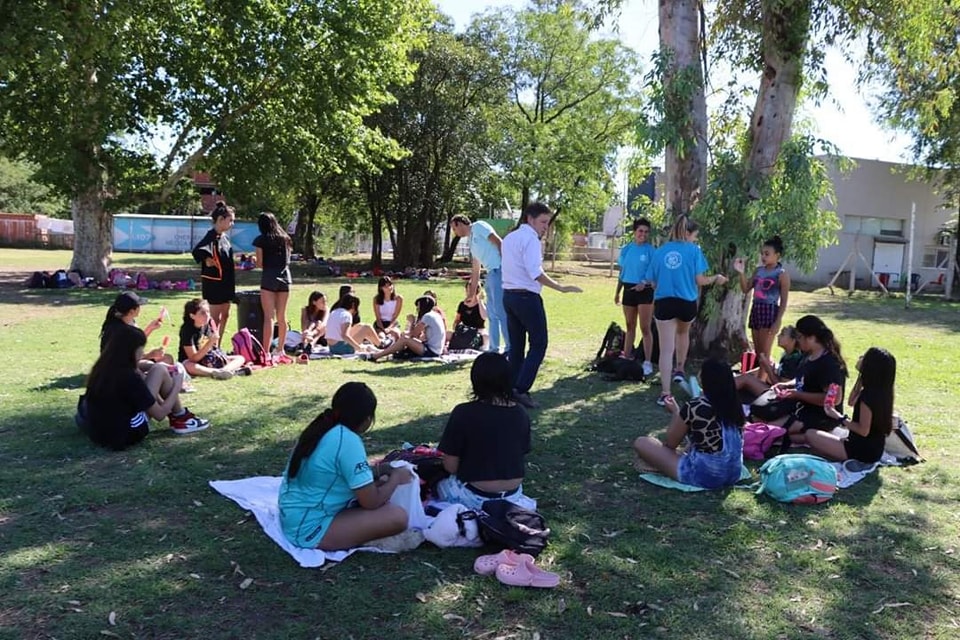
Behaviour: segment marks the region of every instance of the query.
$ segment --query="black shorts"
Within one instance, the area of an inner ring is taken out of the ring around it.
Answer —
[[[236,295],[235,286],[218,281],[213,281],[203,280],[201,286],[202,297],[211,305],[229,304],[235,301]]]
[[[691,322],[697,317],[698,307],[697,301],[690,301],[674,297],[668,297],[660,299],[654,301],[654,319],[662,321],[675,320],[679,320],[683,322]]]
[[[274,268],[264,268],[261,278],[261,289],[273,292],[289,292],[292,279],[289,268],[285,267],[280,269]]]
[[[633,307],[640,305],[653,304],[654,289],[650,286],[639,291],[632,289],[636,284],[623,283],[623,287],[622,306]]]

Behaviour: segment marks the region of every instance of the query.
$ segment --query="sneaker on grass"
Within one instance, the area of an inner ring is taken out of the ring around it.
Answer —
[[[234,375],[233,371],[222,369],[215,369],[210,373],[211,377],[217,380],[224,380],[231,379]]]
[[[642,370],[645,377],[649,377],[653,374],[654,370],[652,363],[649,361],[644,361],[642,364]]]
[[[181,435],[189,434],[207,429],[210,424],[209,420],[199,418],[185,408],[184,413],[178,416],[170,415],[169,418],[170,425],[174,433]]]

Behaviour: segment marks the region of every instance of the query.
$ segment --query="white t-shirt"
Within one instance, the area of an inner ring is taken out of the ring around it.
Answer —
[[[439,355],[443,354],[446,338],[443,320],[439,313],[432,311],[423,316],[420,321],[424,323],[425,327],[425,338],[424,343],[434,354]]]
[[[521,289],[540,294],[543,286],[535,279],[544,274],[542,267],[542,251],[540,239],[535,230],[528,224],[521,224],[518,228],[507,235],[502,242],[502,278],[504,290]]]
[[[327,341],[340,341],[344,340],[342,329],[345,323],[348,329],[351,326],[353,317],[349,311],[343,308],[339,308],[332,311],[329,316],[327,323],[326,334]]]

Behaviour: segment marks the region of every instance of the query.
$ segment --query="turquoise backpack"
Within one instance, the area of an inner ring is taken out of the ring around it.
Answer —
[[[838,475],[835,466],[821,457],[804,454],[784,454],[768,460],[759,468],[760,484],[756,494],[765,493],[776,500],[798,504],[815,504],[825,502],[832,498],[838,487]]]

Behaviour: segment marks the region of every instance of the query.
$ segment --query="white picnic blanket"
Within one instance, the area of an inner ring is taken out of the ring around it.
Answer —
[[[342,551],[325,551],[317,549],[306,549],[298,547],[289,542],[283,533],[279,518],[278,495],[282,477],[259,476],[229,481],[210,481],[209,484],[214,490],[237,503],[240,507],[253,513],[265,533],[304,568],[321,567],[326,561],[341,562],[356,551],[387,552],[371,547],[359,547]],[[419,497],[419,480],[397,487],[390,501],[408,510],[409,528],[422,529],[428,527],[432,519],[425,515]]]

